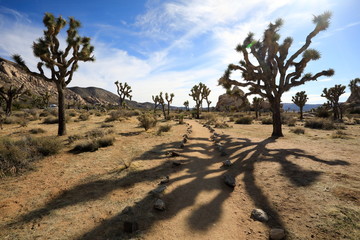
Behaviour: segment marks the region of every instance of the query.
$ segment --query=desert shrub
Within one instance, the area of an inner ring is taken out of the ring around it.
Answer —
[[[95,140],[88,140],[77,144],[73,149],[72,151],[77,153],[84,152],[93,152],[97,150],[98,150],[99,147],[97,141]]]
[[[75,110],[73,109],[69,109],[71,110],[67,110],[66,113],[71,117],[75,117],[77,114]]]
[[[78,118],[80,121],[86,121],[90,118],[90,114],[88,113],[81,113]]]
[[[39,117],[46,117],[50,115],[49,111],[45,110],[43,110],[39,115]]]
[[[22,110],[26,113],[26,118],[30,121],[34,121],[39,119],[39,115],[36,109],[26,109]]]
[[[262,118],[261,121],[262,124],[267,125],[273,124],[273,122],[272,118]]]
[[[144,128],[145,130],[146,131],[151,128],[156,126],[157,121],[156,117],[152,114],[148,113],[143,113],[143,114],[137,117],[137,119],[139,122],[139,126]]]
[[[8,116],[10,117],[6,117],[3,122],[5,124],[19,124],[21,120],[19,117],[13,116]]]
[[[87,132],[86,132],[85,136],[86,138],[90,138],[90,139],[102,137],[106,135],[106,132],[100,129],[95,129],[91,130]]]
[[[161,135],[162,132],[169,132],[171,130],[172,126],[169,124],[165,124],[167,125],[163,125],[159,126],[157,133],[159,135]]]
[[[296,128],[290,130],[290,131],[296,134],[304,134],[305,133],[305,129],[303,128],[298,127]]]
[[[43,133],[47,132],[43,129],[41,128],[32,128],[34,129],[30,129],[29,132],[32,134],[36,134]]]
[[[95,139],[87,140],[77,144],[72,150],[72,152],[76,153],[87,152],[92,152],[96,151],[100,148],[101,148],[113,145],[115,138],[114,136],[105,136]]]
[[[333,122],[327,119],[313,118],[315,119],[309,119],[305,121],[305,127],[311,128],[314,129],[319,129],[328,130],[335,129],[336,127]]]
[[[60,140],[55,137],[47,137],[35,138],[28,136],[16,141],[6,138],[0,138],[0,176],[2,176],[14,174],[29,168],[31,162],[42,158],[45,156],[52,155],[57,153],[61,150],[62,146]]]
[[[54,116],[50,116],[46,117],[44,120],[43,118],[43,123],[46,124],[57,124],[58,122],[58,118]]]
[[[232,117],[229,117],[229,122],[234,122],[235,121],[234,117],[230,116]]]
[[[178,114],[178,123],[180,124],[184,124],[184,114]]]
[[[354,122],[357,124],[360,124],[360,119],[356,118],[354,118]]]
[[[329,111],[325,108],[321,107],[320,107],[316,109],[316,116],[320,118],[329,118],[331,116],[331,112]]]
[[[114,127],[114,125],[105,123],[102,123],[101,126],[101,128],[109,128]]]
[[[105,120],[105,122],[109,122],[116,121],[120,120],[120,119],[122,115],[120,111],[116,110],[109,112],[109,118],[108,116]]]
[[[339,130],[337,130],[334,134],[333,132],[332,138],[348,139],[349,137],[347,133],[343,131]]]
[[[287,125],[290,127],[292,127],[296,125],[296,121],[298,121],[294,118],[292,118],[287,121]]]
[[[99,147],[101,148],[113,145],[114,141],[115,141],[115,137],[113,136],[105,136],[96,140],[98,144]]]
[[[215,124],[215,128],[229,128],[230,126],[225,122],[216,122]]]
[[[202,112],[202,117],[205,121],[206,124],[210,125],[214,125],[217,121],[218,118],[216,114],[214,113],[208,113],[204,112],[203,114]]]
[[[67,140],[69,144],[70,144],[78,140],[82,139],[82,136],[81,136],[77,134],[73,135],[68,136]]]
[[[235,122],[235,124],[251,124],[253,120],[251,117],[240,117],[242,118],[238,118]]]

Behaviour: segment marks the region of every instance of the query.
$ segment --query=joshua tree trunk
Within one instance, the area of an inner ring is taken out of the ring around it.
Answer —
[[[12,98],[8,98],[10,99],[6,100],[6,106],[5,113],[8,118],[11,114],[12,112]]]
[[[167,110],[167,115],[169,118],[170,114],[170,103],[168,103]]]
[[[281,113],[280,108],[280,98],[278,99],[274,99],[273,103],[272,104],[272,109],[273,117],[272,115],[273,121],[273,128],[272,137],[283,137],[282,128]]]
[[[200,105],[197,105],[196,107],[197,115],[197,119],[200,119]]]
[[[60,86],[62,85],[57,84],[58,96],[58,136],[61,136],[66,135],[66,123],[65,106],[65,102],[64,89]]]
[[[166,105],[162,104],[162,108],[164,117],[164,119],[166,119],[166,115],[165,106]]]
[[[259,116],[259,112],[256,108],[255,111],[256,118],[257,120]]]
[[[300,108],[300,119],[302,122],[303,118],[303,106],[298,107]]]

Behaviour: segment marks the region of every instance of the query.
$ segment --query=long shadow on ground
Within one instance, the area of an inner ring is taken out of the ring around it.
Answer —
[[[122,188],[128,188],[140,182],[154,181],[165,174],[180,170],[185,170],[186,174],[178,179],[171,179],[170,184],[174,184],[178,181],[188,179],[188,183],[177,186],[163,196],[169,203],[169,208],[165,212],[147,215],[146,213],[154,211],[152,208],[156,195],[149,194],[133,206],[130,215],[121,211],[113,217],[103,221],[100,225],[83,235],[79,239],[122,239],[132,236],[123,233],[123,222],[130,219],[138,222],[141,230],[145,231],[158,221],[172,218],[183,209],[193,205],[198,195],[203,191],[218,190],[217,196],[208,203],[193,211],[188,220],[188,227],[198,231],[206,231],[221,218],[223,204],[231,195],[232,190],[223,184],[223,177],[226,173],[238,177],[242,175],[243,184],[255,206],[264,210],[270,215],[270,219],[266,224],[270,227],[284,227],[281,217],[262,190],[256,183],[255,174],[255,163],[262,162],[275,162],[281,164],[281,174],[288,178],[294,186],[307,187],[316,182],[322,172],[304,169],[289,160],[290,157],[303,158],[329,165],[350,165],[346,162],[338,160],[330,161],[323,160],[308,154],[300,149],[268,149],[267,145],[276,141],[273,137],[259,142],[254,142],[246,138],[232,138],[224,134],[222,138],[228,151],[229,157],[233,162],[233,166],[227,169],[223,168],[210,169],[209,166],[223,160],[215,150],[213,146],[209,146],[206,138],[190,138],[189,142],[179,158],[183,164],[177,168],[173,168],[170,157],[165,164],[146,170],[135,172],[129,172],[127,175],[114,180],[99,180],[79,185],[65,192],[55,199],[49,202],[43,207],[24,215],[15,224],[20,224],[32,221],[50,213],[54,210],[101,198],[114,190]],[[142,155],[139,160],[163,158],[166,151],[179,145],[178,141],[166,145],[160,144]],[[201,153],[201,157],[197,158],[191,156],[193,152]],[[177,198],[186,192],[186,197],[179,199]]]

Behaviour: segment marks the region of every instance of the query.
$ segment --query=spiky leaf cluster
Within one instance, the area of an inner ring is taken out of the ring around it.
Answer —
[[[124,103],[126,97],[127,98],[130,100],[132,99],[132,97],[131,92],[132,94],[131,86],[128,85],[126,81],[124,84],[118,81],[116,81],[115,84],[117,88],[117,92],[119,96],[120,100],[120,106],[122,107]]]
[[[300,91],[302,92],[298,92],[294,95],[296,96],[292,96],[292,102],[298,106],[298,107],[302,108],[306,103],[308,99],[307,94],[306,95],[305,91]]]
[[[328,89],[326,88],[323,89],[323,94],[322,92],[321,97],[325,97],[328,101],[331,107],[332,106],[338,105],[340,96],[344,93],[345,93],[345,88],[347,87],[340,84],[339,85],[335,85],[334,87]]]

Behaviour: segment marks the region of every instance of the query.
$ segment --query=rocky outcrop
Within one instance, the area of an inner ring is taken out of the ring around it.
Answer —
[[[351,104],[353,104],[360,105],[360,86],[355,86],[351,89],[351,93],[348,99],[347,99],[346,103]]]
[[[28,90],[33,96],[39,96],[47,91],[51,94],[50,103],[57,103],[57,91],[56,87],[54,83],[50,83],[40,78],[35,77],[28,74],[21,68],[15,63],[4,59],[0,57],[0,86],[13,84],[16,88],[24,84],[24,88]],[[86,104],[86,101],[82,97],[75,93],[67,89],[65,92],[65,99],[69,102],[75,101],[79,104]]]
[[[228,111],[234,108],[238,110],[243,106],[244,102],[244,92],[236,86],[229,92],[219,96],[218,101],[216,105],[216,110],[219,111]],[[245,101],[247,102],[247,98]]]

